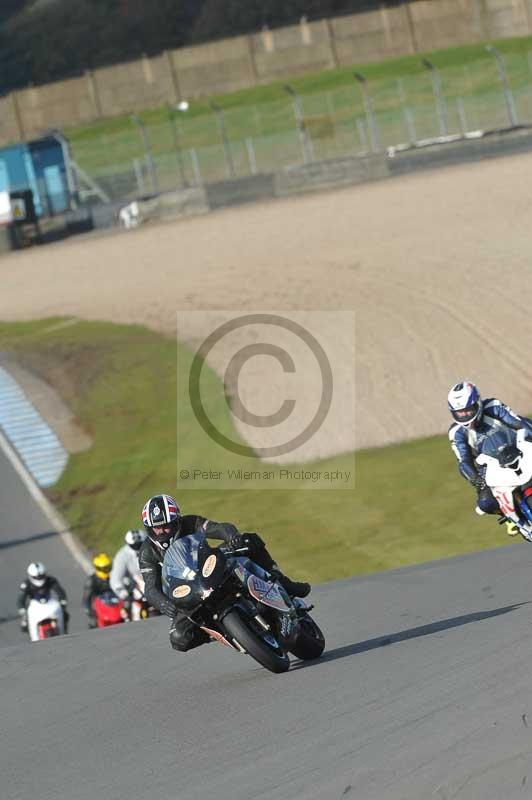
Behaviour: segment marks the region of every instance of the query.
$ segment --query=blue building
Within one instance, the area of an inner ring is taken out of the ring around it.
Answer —
[[[50,217],[70,210],[76,193],[69,162],[68,145],[62,134],[52,134],[32,141],[21,143],[0,149],[0,192],[18,192],[32,190],[35,210],[38,217]]]

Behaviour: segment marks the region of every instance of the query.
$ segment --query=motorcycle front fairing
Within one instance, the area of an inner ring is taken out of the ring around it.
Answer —
[[[43,593],[31,599],[27,609],[28,627],[28,632],[32,641],[39,641],[39,624],[47,620],[52,620],[57,622],[60,634],[64,634],[64,620],[63,609],[58,599],[50,594]]]
[[[290,599],[283,588],[271,580],[270,574],[248,558],[231,553],[223,546],[216,548],[210,547],[204,535],[194,534],[177,540],[172,544],[165,555],[162,573],[163,591],[176,602],[185,613],[196,617],[195,611],[201,606],[211,610],[203,621],[210,625],[215,621],[222,622],[226,613],[237,606],[246,617],[257,618],[257,609],[274,610],[283,617],[281,628],[287,637],[291,635],[296,612]],[[211,609],[211,595],[215,606]],[[245,591],[239,592],[239,583]]]
[[[499,504],[502,514],[517,524],[523,536],[528,540],[532,540],[532,513],[527,504],[524,500],[517,500],[517,507],[514,493],[516,489],[523,489],[532,482],[532,443],[528,440],[526,431],[521,429],[516,432],[509,429],[498,429],[494,434],[486,439],[482,446],[482,450],[475,460],[478,465],[485,468],[484,476],[487,486],[491,489]],[[502,466],[500,462],[507,448],[512,448],[516,455],[516,459],[511,466]]]
[[[189,611],[205,601],[223,581],[227,567],[225,556],[221,550],[210,547],[204,535],[200,534],[193,534],[181,538],[174,541],[165,554],[162,570],[162,587],[165,594],[172,599],[185,611]]]

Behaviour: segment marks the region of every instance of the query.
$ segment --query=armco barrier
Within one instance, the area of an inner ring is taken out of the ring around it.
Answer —
[[[210,210],[250,202],[273,198],[275,195],[273,174],[264,174],[241,179],[213,183],[205,185],[207,203]]]
[[[170,218],[200,214],[230,206],[359,184],[395,177],[420,170],[431,169],[467,162],[531,151],[532,147],[532,129],[522,129],[483,133],[479,132],[478,138],[471,138],[396,151],[392,155],[382,154],[332,159],[283,170],[276,173],[259,175],[248,178],[224,181],[196,188],[171,192],[140,202],[142,219]]]
[[[317,162],[292,168],[276,173],[274,195],[280,197],[309,191],[367,182],[389,177],[388,160],[384,154],[362,157],[346,157]]]

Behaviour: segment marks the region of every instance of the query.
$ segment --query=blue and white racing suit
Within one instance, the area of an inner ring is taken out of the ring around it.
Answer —
[[[481,450],[483,441],[492,434],[495,429],[504,427],[516,430],[523,428],[532,435],[532,421],[518,415],[509,407],[495,398],[491,398],[482,401],[482,410],[478,421],[468,428],[462,426],[454,422],[449,429],[449,437],[453,451],[458,459],[460,472],[477,490],[478,495],[477,504],[484,513],[493,514],[500,513],[498,504],[491,491],[485,484],[483,475],[475,464],[475,459]]]

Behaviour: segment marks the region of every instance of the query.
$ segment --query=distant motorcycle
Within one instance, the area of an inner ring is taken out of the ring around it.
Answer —
[[[498,503],[502,515],[516,524],[519,531],[525,540],[532,541],[532,442],[528,441],[526,431],[522,429],[516,432],[506,428],[499,428],[482,443],[481,453],[476,457],[476,462],[481,468],[485,467],[484,477],[487,485],[491,490]]]
[[[58,599],[49,593],[44,592],[34,596],[30,601],[27,608],[28,633],[32,642],[61,635],[65,632],[63,608]]]
[[[92,608],[94,617],[96,621],[96,627],[101,628],[122,623],[127,620],[128,614],[123,601],[118,598],[112,591],[108,591],[94,597],[92,601]]]
[[[325,640],[322,632],[309,613],[313,609],[300,599],[292,599],[278,582],[267,572],[244,555],[248,548],[231,551],[224,546],[212,548],[201,533],[176,539],[165,554],[162,571],[163,590],[193,622],[213,639],[238,651],[249,655],[271,672],[280,673],[287,671],[290,665],[289,653],[301,659],[314,659],[320,657],[325,647]]]
[[[130,579],[127,586],[129,593],[129,597],[126,603],[127,611],[127,619],[134,621],[144,620],[156,616],[160,616],[160,612],[150,604],[144,594],[144,582],[140,579]]]

